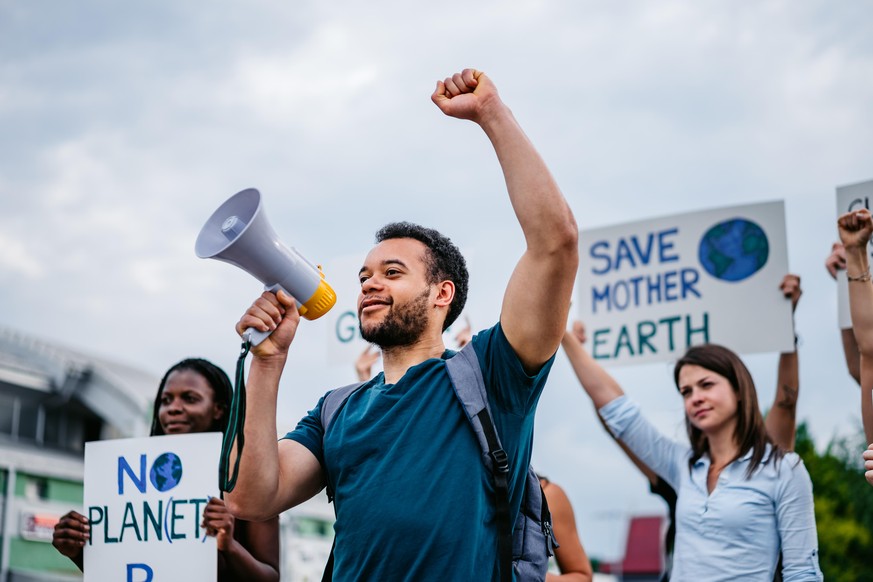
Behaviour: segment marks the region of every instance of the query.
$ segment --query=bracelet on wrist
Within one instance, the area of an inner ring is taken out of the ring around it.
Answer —
[[[873,276],[871,274],[869,267],[863,272],[859,275],[854,277],[847,272],[847,277],[848,281],[853,282],[868,282],[873,280]]]

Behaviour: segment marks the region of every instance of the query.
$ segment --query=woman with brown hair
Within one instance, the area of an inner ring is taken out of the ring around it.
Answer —
[[[819,568],[811,481],[800,457],[775,446],[766,431],[752,377],[738,356],[727,348],[711,344],[691,348],[674,366],[674,382],[684,402],[686,426],[691,446],[672,441],[658,432],[642,415],[639,407],[625,396],[617,382],[575,341],[566,340],[563,344],[579,380],[612,434],[677,492],[676,537],[671,580],[753,580],[772,582],[781,550],[783,580],[822,580]]]

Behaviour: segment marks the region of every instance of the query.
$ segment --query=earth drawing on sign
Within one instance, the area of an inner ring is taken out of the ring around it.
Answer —
[[[699,259],[701,264],[710,275],[723,281],[736,282],[744,280],[758,271],[766,264],[769,254],[769,244],[766,234],[758,224],[744,218],[733,218],[714,225],[703,235],[699,247]]]
[[[182,463],[179,457],[171,451],[158,456],[151,468],[150,475],[150,480],[152,484],[158,491],[165,492],[171,490],[179,484],[182,476]]]

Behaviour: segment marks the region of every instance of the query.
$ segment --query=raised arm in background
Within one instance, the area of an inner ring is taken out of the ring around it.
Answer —
[[[486,74],[474,69],[466,69],[461,73],[438,83],[431,100],[448,116],[475,121],[482,128],[493,145],[503,172],[510,200],[526,240],[526,250],[517,265],[505,292],[500,320],[507,339],[528,372],[536,371],[555,353],[563,335],[578,264],[578,231],[572,212],[547,167],[515,119],[511,111],[501,100],[494,85]]]
[[[620,435],[616,435],[600,415],[605,406],[624,395],[622,388],[583,346],[585,339],[584,325],[581,321],[575,320],[571,329],[566,331],[562,340],[562,346],[582,387],[591,399],[600,420],[608,434],[613,437],[630,460],[636,465],[649,481],[653,492],[664,497],[670,506],[669,497],[673,497],[672,492],[663,491],[662,484],[674,482],[672,472],[673,467],[670,458],[677,444],[660,433],[646,421],[645,435],[635,443],[623,440]],[[670,475],[663,471],[671,471]]]
[[[860,358],[858,346],[855,337],[854,332],[852,328],[840,329],[843,350],[848,372],[855,382],[860,385]]]
[[[624,394],[620,386],[594,359],[583,346],[578,337],[584,338],[584,324],[579,321],[573,321],[572,330],[565,330],[561,344],[581,385],[590,398],[596,410]]]
[[[841,215],[838,221],[839,234],[845,248],[847,277],[849,284],[849,297],[852,325],[860,356],[861,413],[867,442],[873,444],[873,375],[873,286],[869,267],[868,246],[873,229],[873,219],[868,209],[862,209]]]
[[[843,347],[847,370],[856,383],[860,384],[860,365],[858,348],[852,328],[841,329],[841,339]],[[839,271],[846,269],[846,258],[845,249],[841,243],[837,242],[832,245],[832,252],[827,258],[825,262],[825,266],[832,278],[836,279]]]
[[[645,476],[652,486],[656,485],[659,479],[656,473],[638,458],[620,439],[616,439],[598,413],[598,418],[603,426],[605,431],[611,436],[632,462]],[[585,327],[583,322],[577,320],[572,323],[571,329],[566,332],[562,345],[567,353],[568,343],[575,342],[584,351],[584,345],[587,341],[587,336]],[[572,355],[568,352],[568,357],[572,363],[574,358],[578,357],[578,352],[573,350]]]
[[[378,347],[371,344],[370,343],[355,361],[355,370],[359,381],[364,382],[372,378],[372,366],[381,358],[381,352]]]
[[[795,442],[796,430],[796,410],[799,391],[799,369],[798,354],[795,345],[795,351],[781,353],[778,364],[777,384],[774,401],[765,419],[765,426],[768,434],[775,444],[786,450],[793,451]],[[791,300],[793,316],[802,293],[799,275],[787,274],[779,286],[785,298]]]

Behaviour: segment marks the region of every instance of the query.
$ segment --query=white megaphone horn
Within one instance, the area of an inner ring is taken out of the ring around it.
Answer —
[[[336,302],[336,293],[325,280],[321,269],[308,262],[296,249],[285,246],[279,239],[265,216],[260,191],[250,188],[239,192],[226,201],[214,212],[200,231],[195,244],[195,254],[201,258],[212,258],[238,266],[262,282],[267,290],[275,292],[280,288],[297,300],[300,315],[309,320],[314,320],[328,312]],[[248,327],[242,336],[254,346],[259,344],[271,334]]]

